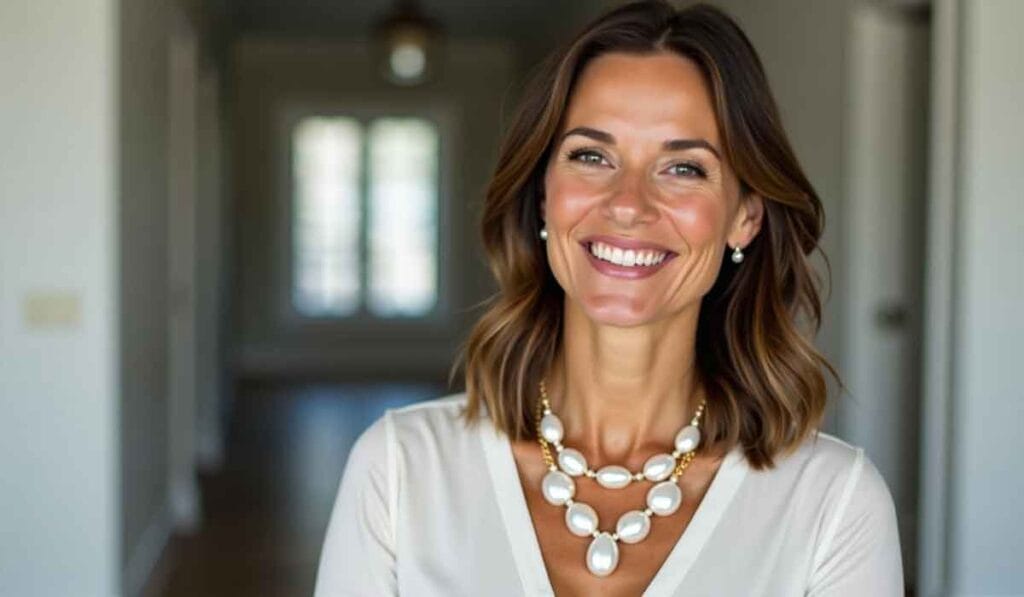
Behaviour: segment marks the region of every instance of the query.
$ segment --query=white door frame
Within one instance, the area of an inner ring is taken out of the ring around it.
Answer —
[[[951,411],[952,407],[955,315],[954,290],[956,285],[955,258],[958,252],[959,239],[956,233],[959,153],[959,133],[957,125],[960,112],[959,90],[960,85],[961,11],[959,0],[934,0],[933,5],[931,59],[931,137],[929,151],[929,178],[925,294],[925,321],[923,337],[921,428],[917,575],[918,595],[925,597],[946,595],[948,586],[950,470],[952,438]]]
[[[190,532],[198,527],[200,515],[199,489],[196,474],[196,358],[197,350],[196,307],[197,291],[195,262],[197,167],[196,159],[197,115],[198,43],[195,29],[184,11],[175,3],[170,3],[171,23],[169,39],[169,119],[168,140],[169,178],[167,223],[168,227],[168,447],[168,497],[172,523],[178,532]]]

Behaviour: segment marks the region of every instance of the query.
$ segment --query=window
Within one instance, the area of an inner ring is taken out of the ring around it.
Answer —
[[[354,118],[314,116],[301,120],[293,131],[294,214],[293,223],[293,304],[298,312],[309,317],[346,317],[366,314],[385,318],[425,316],[432,311],[438,300],[438,191],[439,145],[437,126],[425,119],[408,117],[381,117],[364,122]]]

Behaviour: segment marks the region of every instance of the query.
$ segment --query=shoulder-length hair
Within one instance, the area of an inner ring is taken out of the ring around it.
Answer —
[[[498,165],[487,190],[482,216],[482,242],[499,288],[463,346],[456,368],[464,363],[467,403],[463,415],[467,422],[477,419],[483,402],[495,426],[516,440],[535,439],[534,416],[539,383],[560,351],[564,293],[549,269],[543,244],[538,237],[545,168],[577,78],[588,61],[609,51],[642,54],[671,51],[697,64],[711,92],[725,156],[740,180],[741,193],[757,192],[764,199],[765,211],[760,232],[746,248],[742,266],[725,259],[713,288],[702,298],[696,341],[696,365],[707,399],[703,429],[706,446],[734,446],[738,441],[755,470],[774,467],[773,457],[792,451],[820,422],[828,399],[823,366],[839,381],[836,371],[800,331],[799,319],[806,315],[812,336],[820,328],[821,310],[817,278],[809,260],[824,228],[822,203],[801,169],[787,138],[757,52],[739,26],[722,10],[701,3],[677,10],[665,1],[641,1],[622,6],[597,19],[561,50],[548,57],[530,83],[500,147]]]

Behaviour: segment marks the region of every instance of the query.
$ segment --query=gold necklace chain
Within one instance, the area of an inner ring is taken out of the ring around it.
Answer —
[[[550,408],[549,400],[547,394],[545,380],[540,380],[540,400],[537,401],[537,405],[535,419],[535,424],[537,431],[537,437],[541,447],[543,459],[549,470],[555,470],[558,468],[553,457],[549,443],[540,432],[541,422],[545,408]],[[678,478],[689,465],[696,456],[696,449],[677,458],[677,462],[673,472],[673,476]],[[698,419],[706,406],[703,400],[702,400],[695,415]]]

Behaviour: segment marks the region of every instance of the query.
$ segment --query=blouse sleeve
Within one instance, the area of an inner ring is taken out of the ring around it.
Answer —
[[[868,595],[883,597],[902,597],[904,593],[902,563],[895,507],[887,485],[876,467],[864,453],[863,448],[859,448],[839,499],[836,513],[815,556],[815,564],[807,593],[808,597],[832,597]]]
[[[395,564],[394,502],[392,498],[395,487],[393,461],[395,457],[389,413],[385,413],[361,434],[350,451],[335,500],[321,552],[314,593],[314,597],[330,597],[380,595],[397,595]]]

